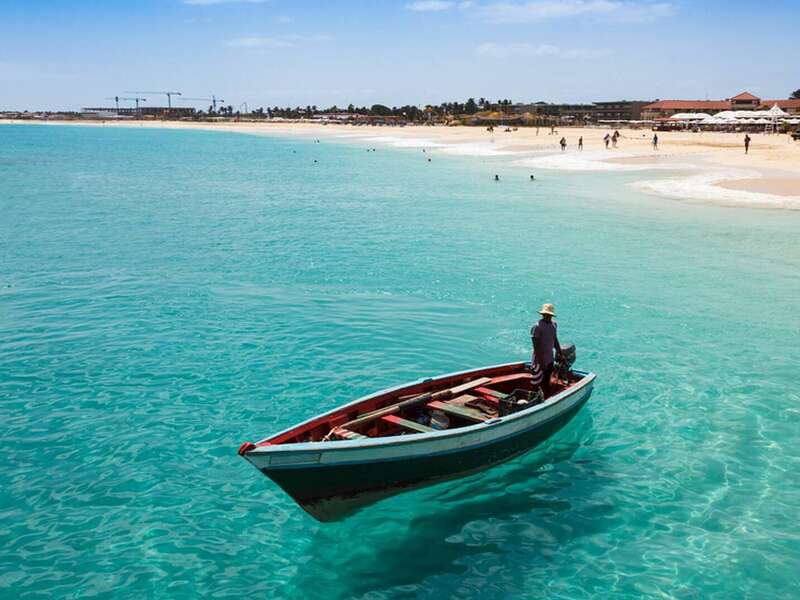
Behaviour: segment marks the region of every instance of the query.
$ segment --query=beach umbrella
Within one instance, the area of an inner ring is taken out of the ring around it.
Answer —
[[[775,117],[784,117],[789,115],[784,111],[775,103],[772,108],[765,112],[769,113],[770,116]]]
[[[701,120],[711,116],[706,113],[677,113],[668,118],[671,120],[682,121],[686,121]]]

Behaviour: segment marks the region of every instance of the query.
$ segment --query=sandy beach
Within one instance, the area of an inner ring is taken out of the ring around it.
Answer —
[[[419,126],[391,127],[340,125],[305,123],[227,122],[223,123],[147,121],[143,122],[49,121],[36,124],[62,124],[119,127],[144,127],[224,131],[260,135],[294,136],[423,149],[428,152],[467,156],[500,157],[522,167],[536,170],[581,171],[640,171],[643,179],[634,185],[643,191],[677,199],[710,202],[731,206],[800,209],[800,142],[795,142],[786,134],[751,134],[752,141],[749,154],[744,154],[743,134],[712,132],[658,132],[658,150],[652,147],[653,132],[648,129],[620,129],[621,138],[616,148],[605,148],[603,138],[610,129],[566,127],[551,133],[550,128],[522,128],[508,132],[499,126],[492,132],[476,127]],[[567,139],[567,150],[562,153],[558,144],[562,136]],[[658,171],[670,171],[669,176],[653,177]],[[583,137],[583,150],[577,150],[577,140]],[[0,121],[7,124],[21,123],[17,121]]]

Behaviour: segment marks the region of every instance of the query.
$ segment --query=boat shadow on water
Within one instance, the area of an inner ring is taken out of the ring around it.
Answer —
[[[583,459],[576,455],[579,449],[591,444],[592,419],[590,409],[577,416],[565,430],[530,453],[486,472],[393,497],[363,510],[344,521],[322,525],[312,537],[306,554],[309,558],[283,591],[286,597],[352,598],[369,594],[406,595],[421,587],[427,578],[466,574],[478,560],[484,564],[525,547],[526,560],[550,561],[556,547],[576,538],[594,533],[604,528],[604,519],[595,519],[598,493],[609,479],[599,458]],[[481,576],[472,572],[470,579]],[[512,561],[501,557],[500,562]]]

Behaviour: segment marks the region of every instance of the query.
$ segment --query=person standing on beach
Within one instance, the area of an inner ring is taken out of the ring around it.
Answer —
[[[603,139],[605,144],[605,148],[608,149],[609,145],[610,136],[607,132]]]
[[[749,152],[749,147],[751,140],[749,134],[746,134],[744,139],[745,153],[748,154]]]
[[[617,147],[617,142],[620,136],[619,132],[615,130],[611,138],[612,142],[612,147],[615,148]]]
[[[654,134],[652,141],[652,145],[654,150],[657,150],[658,148],[658,138],[657,134]]]
[[[583,150],[583,140],[582,136],[580,136],[578,142],[578,150]]]
[[[544,304],[539,312],[541,319],[530,330],[533,349],[531,370],[532,370],[534,385],[538,379],[545,398],[551,394],[551,378],[554,366],[554,349],[557,355],[561,355],[561,348],[557,336],[557,324],[551,319],[556,316],[553,304]]]
[[[565,137],[562,137],[560,141],[561,148],[562,152],[564,152],[566,148],[567,144]]]

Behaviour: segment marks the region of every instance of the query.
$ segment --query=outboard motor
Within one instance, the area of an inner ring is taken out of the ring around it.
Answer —
[[[565,344],[561,346],[561,354],[556,359],[554,365],[554,370],[559,380],[568,380],[571,375],[571,368],[576,359],[576,348],[574,344]]]

